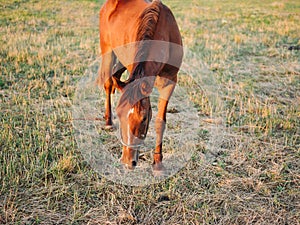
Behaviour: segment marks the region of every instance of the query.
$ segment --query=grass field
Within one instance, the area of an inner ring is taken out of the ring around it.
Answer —
[[[186,60],[190,65],[196,57],[200,73],[193,76],[196,81],[204,74],[212,76],[221,100],[222,117],[221,124],[225,130],[217,148],[209,148],[206,137],[217,135],[203,129],[197,145],[197,150],[186,167],[174,176],[160,183],[142,187],[129,187],[116,184],[100,176],[84,161],[75,141],[71,108],[76,86],[86,69],[99,55],[98,12],[103,1],[81,0],[68,1],[0,0],[0,195],[0,224],[194,224],[300,224],[300,49],[300,3],[296,0],[261,1],[253,0],[249,1],[191,0],[186,1],[168,0],[162,1],[173,10],[181,30],[185,47],[195,54],[193,58],[186,56]],[[190,96],[201,116],[208,120],[201,120],[199,126],[216,120],[205,96],[191,91]],[[181,85],[189,87],[196,82],[181,77]]]

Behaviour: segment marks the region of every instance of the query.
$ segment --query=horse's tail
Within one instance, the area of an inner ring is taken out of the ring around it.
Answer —
[[[139,21],[140,21],[138,27],[136,38],[137,43],[137,47],[134,61],[136,65],[133,71],[132,76],[133,79],[137,78],[137,76],[141,76],[143,72],[144,63],[147,59],[147,57],[149,53],[149,47],[150,49],[149,41],[153,40],[156,30],[157,25],[162,7],[162,4],[160,0],[154,0],[143,12],[140,16]]]

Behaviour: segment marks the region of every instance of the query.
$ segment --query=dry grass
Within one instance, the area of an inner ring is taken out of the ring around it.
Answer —
[[[196,104],[201,120],[199,124],[200,136],[197,145],[197,150],[187,166],[174,176],[160,183],[142,187],[127,187],[110,182],[93,171],[84,161],[76,144],[72,122],[71,107],[76,85],[87,67],[98,55],[98,39],[97,16],[101,3],[97,1],[80,0],[74,1],[13,1],[3,0],[0,4],[0,110],[0,224],[300,224],[299,184],[300,110],[300,50],[289,50],[289,46],[300,46],[299,2],[295,1],[184,1],[163,1],[174,10],[184,38],[184,42],[191,54],[186,56],[185,64],[199,67],[198,73],[185,69],[179,83],[184,87],[201,87],[205,96],[190,89],[190,99]],[[194,79],[190,79],[183,74],[188,72]]]

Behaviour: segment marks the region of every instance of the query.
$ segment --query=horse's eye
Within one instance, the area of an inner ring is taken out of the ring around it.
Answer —
[[[143,123],[146,122],[147,118],[145,115],[142,120]]]

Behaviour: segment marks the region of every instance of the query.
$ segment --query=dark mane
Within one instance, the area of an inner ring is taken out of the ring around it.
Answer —
[[[161,6],[162,4],[160,0],[154,0],[150,5],[149,7],[145,9],[143,13],[140,16],[140,20],[136,38],[137,46],[134,62],[137,62],[136,66],[133,71],[130,79],[134,79],[139,78],[143,76],[144,68],[144,63],[147,59],[147,58],[149,51],[149,43],[147,43],[147,40],[153,40],[160,14]]]
[[[155,32],[157,23],[159,18],[160,12],[160,7],[161,3],[160,0],[154,0],[149,7],[145,9],[143,13],[141,14],[140,19],[139,27],[137,32],[136,41],[151,40],[152,40]]]

